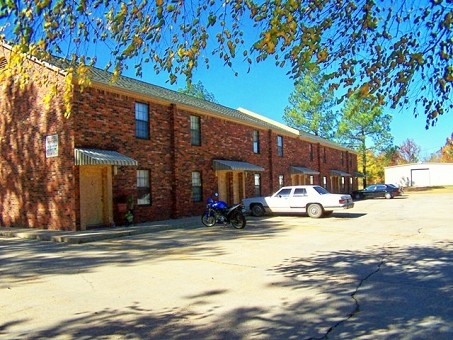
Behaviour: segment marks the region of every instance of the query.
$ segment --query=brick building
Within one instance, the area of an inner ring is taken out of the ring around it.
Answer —
[[[44,97],[49,89],[30,81],[24,89],[12,81],[2,84],[0,99],[0,225],[69,230],[81,230],[92,227],[124,223],[124,213],[118,204],[128,200],[134,205],[134,221],[138,222],[201,215],[207,197],[218,191],[221,198],[229,203],[238,202],[245,197],[270,194],[283,185],[312,183],[322,185],[332,192],[352,192],[356,187],[357,156],[355,152],[332,142],[307,134],[243,109],[233,109],[123,76],[112,83],[112,74],[92,67],[90,75],[91,85],[83,90],[74,84],[71,115],[65,119],[63,99],[58,97],[45,105]],[[29,60],[42,76],[54,77],[63,84],[65,73],[54,66],[34,60]],[[0,66],[4,63],[9,54],[7,49],[0,56]]]

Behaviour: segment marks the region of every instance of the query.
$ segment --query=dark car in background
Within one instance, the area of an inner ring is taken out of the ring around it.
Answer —
[[[402,192],[398,187],[392,184],[374,184],[366,187],[366,189],[353,191],[352,195],[354,199],[380,198],[384,198],[389,199],[393,198],[397,196],[401,196]]]

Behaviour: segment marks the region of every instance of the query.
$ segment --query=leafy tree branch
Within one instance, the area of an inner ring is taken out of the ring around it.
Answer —
[[[153,65],[155,73],[166,72],[172,84],[181,76],[190,81],[194,70],[202,65],[209,66],[213,57],[219,57],[225,65],[234,69],[234,62],[245,62],[250,65],[272,57],[278,67],[284,67],[296,82],[307,72],[319,67],[327,73],[326,79],[331,89],[338,90],[339,99],[345,99],[357,91],[375,96],[380,104],[395,107],[412,107],[415,116],[425,114],[427,127],[435,124],[438,118],[452,108],[453,56],[453,5],[450,0],[344,0],[261,0],[193,1],[173,0],[59,0],[12,1],[2,1],[0,8],[0,38],[12,45],[18,45],[22,51],[40,57],[50,54],[65,58],[75,64],[97,64],[99,50],[109,57],[104,66],[118,76],[128,67],[133,66],[138,77],[143,75],[143,66],[148,63]]]

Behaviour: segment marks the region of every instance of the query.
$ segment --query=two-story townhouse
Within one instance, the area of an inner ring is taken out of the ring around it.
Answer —
[[[75,83],[73,87],[71,116],[64,117],[64,100],[58,96],[49,104],[44,101],[48,87],[30,81],[26,88],[19,87],[13,80],[2,85],[0,108],[0,158],[0,225],[73,230],[124,223],[124,214],[116,203],[131,197],[135,222],[174,218],[201,214],[207,197],[218,191],[223,200],[232,203],[253,195],[267,195],[284,185],[310,183],[324,185],[334,192],[351,192],[354,188],[354,182],[350,181],[357,167],[357,158],[355,152],[332,142],[301,132],[244,109],[236,110],[123,76],[112,82],[112,74],[92,67],[90,71],[91,85],[82,91]],[[64,84],[65,71],[31,58],[29,61],[40,74]],[[8,46],[0,58],[8,58]]]

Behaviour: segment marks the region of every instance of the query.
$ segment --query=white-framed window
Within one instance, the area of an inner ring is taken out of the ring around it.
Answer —
[[[280,188],[284,186],[284,175],[279,175],[278,178],[278,183]]]
[[[144,103],[136,102],[135,105],[135,115],[136,137],[139,138],[144,139],[148,139],[150,138],[149,131],[149,108],[148,104]]]
[[[277,137],[277,154],[279,157],[283,157],[283,136],[279,135]]]
[[[201,173],[197,171],[193,171],[195,172],[192,172],[192,201],[194,202],[198,202],[202,201],[202,186]]]
[[[200,117],[191,115],[190,118],[191,141],[191,145],[198,146],[202,145],[201,144],[201,128]]]
[[[259,132],[260,131],[256,130],[254,131],[253,132],[253,152],[257,154],[261,153],[260,152],[260,147]]]
[[[255,196],[261,196],[261,175],[259,174],[255,174],[254,177],[254,190]]]
[[[148,170],[137,170],[137,204],[140,205],[150,205],[151,203],[150,179],[150,171]]]

